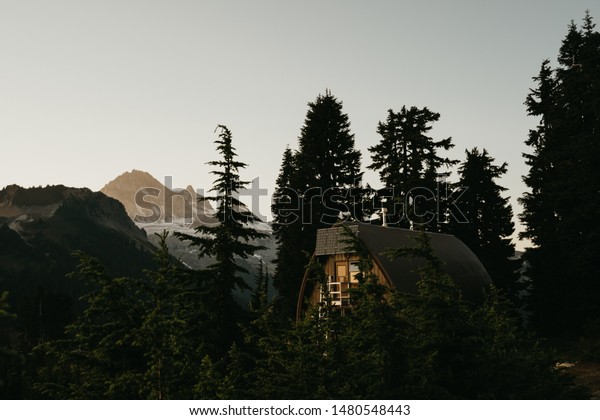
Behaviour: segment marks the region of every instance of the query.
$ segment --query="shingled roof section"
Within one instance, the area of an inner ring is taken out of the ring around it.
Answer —
[[[348,248],[348,244],[344,242],[347,238],[345,229],[341,226],[336,226],[336,227],[324,229],[319,229],[317,232],[317,236],[315,252],[314,254],[318,256],[340,254],[346,253],[346,249]],[[353,225],[347,224],[346,227],[350,229],[356,235],[358,231],[358,225]]]
[[[408,293],[416,293],[418,276],[417,271],[426,262],[422,259],[397,258],[392,261],[384,254],[391,249],[418,246],[416,239],[422,232],[404,229],[378,226],[367,224],[345,223],[334,227],[318,230],[315,256],[347,253],[348,244],[344,242],[347,238],[344,226],[349,227],[364,244],[397,290]],[[460,288],[464,297],[469,300],[480,301],[483,295],[483,290],[489,287],[491,283],[491,278],[475,254],[461,241],[453,235],[425,232],[431,238],[431,245],[435,254],[443,263],[443,270],[452,277]]]

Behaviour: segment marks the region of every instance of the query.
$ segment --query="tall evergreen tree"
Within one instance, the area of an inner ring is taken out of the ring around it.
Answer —
[[[274,203],[272,209],[274,216],[275,234],[278,241],[277,270],[274,281],[279,290],[287,316],[292,316],[305,267],[314,248],[317,229],[329,226],[343,218],[361,219],[358,190],[362,179],[361,166],[361,152],[355,149],[354,136],[351,132],[348,115],[343,112],[342,103],[327,89],[324,95],[319,95],[314,102],[309,103],[306,117],[299,139],[299,148],[297,152],[286,150],[277,184]]]
[[[256,312],[268,305],[268,292],[269,278],[268,267],[266,267],[262,259],[263,258],[259,258],[259,263],[257,273],[255,277],[256,283],[251,297],[250,304],[250,309]]]
[[[449,231],[463,241],[479,258],[487,270],[496,285],[512,295],[515,291],[516,276],[515,272],[518,268],[512,258],[514,254],[514,246],[511,241],[511,236],[514,231],[514,224],[512,220],[512,208],[507,199],[501,195],[507,189],[496,184],[496,179],[507,173],[506,163],[499,165],[494,165],[494,160],[484,148],[481,152],[476,148],[466,152],[466,159],[461,165],[458,171],[460,175],[459,185],[465,189],[456,202],[457,208],[464,213],[467,223],[451,223]]]
[[[302,237],[301,208],[301,196],[297,189],[298,170],[294,153],[288,146],[284,153],[279,175],[276,181],[276,186],[272,202],[272,212],[274,219],[272,224],[274,235],[277,241],[277,257],[275,261],[277,268],[274,276],[273,283],[279,293],[278,305],[286,316],[292,316],[299,289],[299,282],[298,277],[301,273],[306,263],[307,259],[298,243],[298,238]]]
[[[439,230],[437,226],[438,214],[438,201],[436,184],[439,170],[443,167],[447,168],[457,162],[448,158],[443,158],[438,155],[438,150],[448,150],[453,147],[451,137],[436,141],[428,135],[433,123],[439,120],[441,114],[432,112],[426,107],[420,109],[416,107],[407,108],[403,106],[399,113],[389,109],[386,122],[379,122],[377,132],[382,138],[378,144],[369,148],[373,163],[367,168],[379,171],[381,180],[392,197],[387,203],[389,221],[402,227],[408,227],[412,224],[426,225],[429,230]]]
[[[523,178],[530,190],[521,198],[524,210],[520,217],[526,227],[523,237],[531,240],[534,245],[524,256],[531,267],[527,274],[534,282],[532,303],[538,326],[547,334],[575,333],[584,322],[600,318],[600,268],[597,263],[600,259],[600,229],[597,221],[600,216],[600,173],[597,168],[600,162],[600,60],[600,34],[594,30],[592,19],[588,12],[581,29],[572,22],[562,43],[558,58],[559,68],[552,70],[547,60],[543,64],[538,77],[534,78],[538,85],[527,97],[526,104],[529,115],[540,117],[540,122],[536,130],[531,130],[526,144],[532,148],[532,152],[524,155],[531,171]]]
[[[299,139],[299,149],[295,157],[297,172],[294,188],[301,194],[302,214],[301,212],[302,231],[309,244],[301,249],[312,251],[316,230],[336,223],[341,217],[360,218],[361,214],[352,214],[356,198],[352,194],[355,188],[361,183],[362,175],[360,171],[361,161],[361,152],[355,149],[354,136],[350,131],[349,116],[342,111],[342,103],[328,89],[324,95],[319,95],[315,101],[308,104],[309,108]]]
[[[558,84],[549,65],[549,60],[545,60],[542,64],[539,75],[533,78],[538,84],[538,89],[532,89],[525,102],[529,115],[540,117],[540,122],[535,130],[530,130],[526,144],[534,149],[531,153],[524,153],[525,161],[530,167],[530,173],[523,178],[525,182],[531,191],[525,193],[520,200],[526,210],[519,216],[527,229],[521,236],[530,239],[537,245],[541,242],[548,242],[545,233],[555,231],[558,218],[553,205],[556,200],[554,196],[555,192],[550,182],[556,181],[557,171],[557,166],[560,162],[553,163],[552,150],[557,147],[553,127],[558,120],[559,111],[556,103],[557,89]]]
[[[217,261],[208,267],[208,273],[211,278],[210,288],[215,312],[217,316],[215,329],[221,331],[218,338],[224,352],[228,349],[232,338],[237,335],[237,324],[241,315],[239,306],[234,301],[232,292],[235,288],[250,289],[240,274],[248,271],[236,261],[236,257],[245,259],[264,247],[251,244],[251,240],[266,237],[248,224],[252,222],[259,221],[258,217],[246,208],[237,198],[240,189],[249,183],[240,179],[239,170],[246,167],[246,164],[236,160],[237,155],[233,146],[231,132],[225,125],[218,125],[219,136],[215,143],[222,160],[208,162],[209,165],[216,167],[211,173],[217,176],[210,191],[215,194],[200,199],[217,201],[216,217],[219,223],[213,226],[201,225],[196,228],[197,236],[181,233],[176,234],[179,238],[190,241],[192,246],[199,247],[199,257],[207,256],[212,257]]]

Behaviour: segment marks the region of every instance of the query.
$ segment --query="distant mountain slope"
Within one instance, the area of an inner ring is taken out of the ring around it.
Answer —
[[[184,190],[178,190],[174,191],[161,183],[148,173],[140,170],[134,170],[120,175],[103,187],[100,191],[110,197],[114,198],[123,204],[130,218],[138,223],[171,223],[195,227],[201,224],[214,223],[213,209],[208,201],[198,201],[200,197],[190,185]]]
[[[5,224],[31,244],[46,241],[51,242],[55,245],[82,246],[82,251],[88,249],[95,252],[109,252],[99,247],[99,237],[91,234],[113,235],[125,237],[139,248],[151,250],[144,231],[138,228],[127,215],[121,203],[101,193],[91,191],[85,188],[69,188],[61,185],[28,189],[13,185],[0,190],[0,223]]]
[[[101,193],[82,188],[69,188],[61,185],[28,189],[12,185],[0,190],[0,290],[8,290],[11,295],[11,304],[18,309],[21,319],[28,319],[27,309],[43,296],[54,296],[77,306],[77,300],[86,290],[85,286],[65,278],[65,274],[73,271],[77,263],[71,253],[80,250],[99,259],[111,274],[118,276],[139,275],[143,269],[155,266],[152,255],[154,247],[148,240],[146,234],[131,221],[121,203]]]

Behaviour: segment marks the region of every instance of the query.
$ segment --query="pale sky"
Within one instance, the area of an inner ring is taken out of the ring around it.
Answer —
[[[217,123],[230,127],[240,160],[250,165],[241,175],[248,180],[259,177],[261,186],[272,192],[286,144],[295,149],[309,103],[328,88],[342,101],[359,149],[363,154],[363,168],[371,162],[367,148],[380,141],[375,129],[390,108],[398,110],[403,106],[427,106],[442,116],[432,132],[435,139],[453,136],[455,147],[449,156],[463,160],[465,148],[486,148],[498,163],[508,162],[509,172],[499,183],[508,188],[515,215],[521,211],[516,200],[526,188],[520,178],[528,172],[522,156],[528,131],[537,121],[527,116],[523,103],[544,58],[554,61],[571,18],[580,23],[587,8],[600,21],[599,0],[539,1],[309,1],[75,0],[0,0],[0,188],[15,183],[24,186],[57,184],[98,189],[124,171],[134,169],[146,170],[161,181],[171,175],[174,187],[210,188],[213,179],[205,162],[217,158],[213,145]],[[270,198],[261,199],[261,214],[269,216]],[[377,174],[367,172],[365,180],[379,187]]]

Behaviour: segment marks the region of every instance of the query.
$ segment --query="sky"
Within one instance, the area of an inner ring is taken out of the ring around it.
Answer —
[[[15,183],[25,187],[58,184],[97,190],[123,172],[135,169],[148,171],[160,181],[172,176],[172,187],[209,189],[214,178],[205,162],[218,158],[213,145],[217,123],[229,126],[239,158],[249,166],[240,173],[245,180],[259,179],[259,186],[272,193],[286,145],[294,149],[310,103],[328,88],[342,102],[365,167],[371,163],[367,148],[378,143],[377,122],[385,120],[388,108],[398,111],[403,105],[425,107],[442,115],[430,133],[437,140],[451,136],[456,147],[446,156],[463,160],[466,148],[485,148],[497,163],[508,162],[508,173],[497,182],[508,188],[519,232],[517,199],[526,189],[521,177],[529,171],[522,158],[528,131],[536,126],[536,118],[528,117],[523,103],[544,58],[554,61],[571,19],[579,24],[588,9],[593,17],[600,12],[598,0],[544,1],[540,0],[468,1],[346,1],[57,0],[0,0],[0,188]],[[260,200],[260,213],[270,218],[270,197]],[[375,187],[380,186],[377,174],[366,171],[365,180]]]

